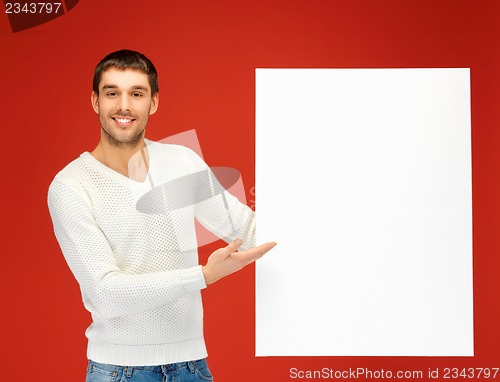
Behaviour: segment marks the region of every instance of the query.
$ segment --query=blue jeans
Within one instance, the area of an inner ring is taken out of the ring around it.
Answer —
[[[90,360],[88,364],[86,382],[181,382],[189,382],[214,381],[205,359],[200,360],[185,362],[156,366],[121,366],[98,363]]]

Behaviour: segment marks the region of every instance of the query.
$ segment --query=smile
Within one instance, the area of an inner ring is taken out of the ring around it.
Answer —
[[[122,125],[124,126],[128,125],[134,120],[133,118],[125,117],[113,117],[115,118],[111,118],[116,121],[118,125]]]

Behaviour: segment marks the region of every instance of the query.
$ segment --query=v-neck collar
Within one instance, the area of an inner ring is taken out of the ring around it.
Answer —
[[[93,165],[97,167],[119,181],[123,183],[141,185],[145,185],[146,183],[150,183],[151,171],[154,161],[153,156],[154,158],[152,147],[152,141],[145,139],[146,148],[148,149],[148,158],[149,156],[148,170],[145,177],[143,181],[138,181],[130,178],[109,167],[94,157],[91,153],[87,151],[83,152],[80,156],[81,158],[85,159]]]

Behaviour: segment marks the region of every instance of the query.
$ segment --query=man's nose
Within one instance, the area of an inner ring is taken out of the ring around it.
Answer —
[[[123,94],[120,96],[119,103],[119,110],[122,111],[130,111],[130,100],[127,94]]]

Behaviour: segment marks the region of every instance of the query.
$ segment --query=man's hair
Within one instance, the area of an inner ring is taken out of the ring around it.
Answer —
[[[120,70],[131,69],[140,71],[147,74],[152,94],[153,95],[159,92],[158,77],[156,69],[152,62],[144,55],[140,52],[124,49],[110,53],[99,62],[94,71],[93,84],[93,90],[97,95],[99,92],[99,85],[103,73],[110,68],[116,68]]]

